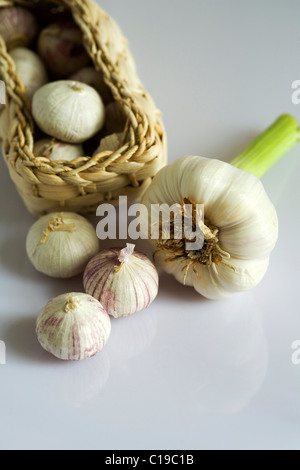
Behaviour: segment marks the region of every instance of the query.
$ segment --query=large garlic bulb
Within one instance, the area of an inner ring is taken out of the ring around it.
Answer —
[[[102,306],[97,300],[90,296],[82,293],[71,293],[69,294],[64,294],[54,299],[46,305],[38,317],[36,331],[39,342],[44,349],[59,359],[76,361],[85,360],[92,357],[103,349],[110,335],[111,329],[111,322],[108,315]]]
[[[43,63],[37,54],[29,49],[25,48],[18,48],[11,51],[10,54],[15,64],[17,72],[23,83],[26,89],[28,97],[31,101],[35,92],[44,85],[48,82],[48,76],[47,71]]]
[[[221,161],[198,157],[183,157],[161,170],[144,196],[142,204],[146,206],[150,215],[152,204],[166,204],[170,206],[175,204],[179,207],[191,206],[190,216],[195,217],[197,204],[204,204],[204,245],[202,249],[193,251],[186,251],[186,239],[179,240],[171,237],[167,240],[160,239],[151,241],[155,254],[155,260],[166,272],[173,275],[180,283],[192,286],[201,294],[210,299],[219,299],[231,296],[235,293],[252,289],[262,280],[268,268],[270,254],[276,243],[278,236],[278,221],[276,211],[265,191],[261,181],[253,175]],[[197,218],[191,222],[194,227]]]
[[[95,135],[103,127],[105,119],[105,108],[101,98],[95,89],[86,84],[74,81],[63,80],[46,84],[36,92],[33,98],[32,107],[32,113],[35,120],[38,125],[46,134],[66,143],[82,143]]]
[[[40,272],[51,277],[58,278],[69,278],[77,275],[83,272],[89,260],[99,252],[99,240],[92,224],[86,219],[78,214],[65,212],[66,213],[54,213],[41,217],[31,228],[27,236],[26,247],[28,256],[34,267]]]

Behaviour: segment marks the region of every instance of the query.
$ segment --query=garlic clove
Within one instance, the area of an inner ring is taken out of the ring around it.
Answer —
[[[110,315],[116,318],[131,315],[148,307],[155,299],[158,293],[158,286],[159,282],[158,273],[152,262],[144,255],[138,252],[134,252],[134,245],[128,244],[126,249],[121,250],[118,248],[102,251],[89,262],[84,274],[84,286],[87,293],[99,300]]]
[[[38,317],[36,331],[39,342],[44,349],[56,357],[63,360],[79,361],[88,359],[100,352],[104,347],[110,335],[111,329],[111,323],[108,315],[102,306],[97,300],[90,296],[82,293],[71,293],[62,295],[54,299],[46,305]]]
[[[17,72],[23,83],[26,89],[27,94],[29,99],[31,100],[35,92],[44,85],[48,82],[48,75],[45,67],[38,55],[29,49],[25,48],[18,48],[11,51],[10,54],[15,64]]]
[[[116,151],[120,148],[123,135],[122,133],[114,133],[102,139],[101,140],[100,145],[94,153],[94,155],[100,154],[101,153],[107,151],[115,152]]]
[[[20,47],[26,47],[31,45],[38,32],[38,24],[35,18],[30,11],[21,7],[9,7],[0,9],[0,34],[3,38],[9,50]]]
[[[34,153],[36,157],[42,156],[50,159],[55,162],[70,162],[84,155],[84,151],[82,146],[73,144],[67,144],[63,142],[56,141],[55,139],[48,139],[43,139],[35,143],[34,148]]]
[[[46,84],[36,92],[33,98],[32,107],[32,113],[36,122],[43,132],[63,142],[70,143],[82,143],[95,135],[103,127],[105,119],[105,108],[100,96],[93,88],[86,84],[74,81],[63,80]]]
[[[54,213],[41,217],[31,228],[27,236],[26,245],[27,254],[31,262],[37,271],[54,278],[71,278],[83,272],[87,264],[99,251],[99,240],[92,224],[86,219],[78,214],[65,212],[66,213]]]
[[[107,104],[113,101],[112,93],[108,86],[105,84],[103,73],[97,71],[92,67],[85,67],[78,71],[77,71],[69,77],[69,81],[70,80],[81,82],[86,84],[96,89],[96,90],[100,95],[104,103]]]
[[[43,59],[49,70],[54,76],[60,78],[69,76],[88,64],[90,59],[84,47],[82,33],[79,27],[71,20],[57,22],[46,27],[40,34],[38,41],[38,52],[41,58]]]

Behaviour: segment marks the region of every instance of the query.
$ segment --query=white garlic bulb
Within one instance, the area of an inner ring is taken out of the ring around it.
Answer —
[[[94,67],[84,67],[73,74],[69,78],[69,80],[73,80],[84,83],[96,89],[100,95],[104,103],[107,104],[113,101],[112,93],[108,86],[105,84],[103,73],[96,71]]]
[[[43,216],[32,226],[27,236],[26,247],[28,256],[34,267],[40,272],[51,277],[58,278],[69,278],[77,275],[84,271],[87,264],[91,259],[99,250],[99,240],[97,237],[95,229],[89,221],[83,217],[74,213],[66,212],[64,213],[54,213]]]
[[[96,151],[95,150],[94,155],[96,155],[106,151],[110,151],[114,152],[118,150],[120,148],[122,139],[122,133],[115,133],[105,137],[101,140],[100,144]]]
[[[105,119],[105,108],[101,98],[95,89],[86,84],[74,81],[63,80],[46,84],[36,92],[33,98],[32,107],[32,113],[35,120],[38,125],[46,134],[64,142],[71,143],[82,143],[95,135],[103,127]]]
[[[151,240],[155,255],[155,260],[167,273],[172,274],[180,283],[192,286],[201,294],[210,299],[218,299],[229,297],[238,292],[247,291],[256,286],[263,278],[269,265],[269,258],[278,238],[278,221],[275,208],[268,197],[260,180],[253,175],[221,161],[198,157],[183,157],[160,171],[142,199],[142,204],[146,206],[150,215],[152,204],[166,204],[170,206],[176,204],[182,207],[189,205],[195,209],[195,204],[204,204],[205,225],[204,230],[205,240],[203,248],[197,251],[186,251],[185,239],[177,240],[174,236],[167,240]]]
[[[89,263],[84,274],[84,286],[87,293],[99,300],[109,315],[117,318],[131,315],[148,307],[154,300],[158,293],[158,288],[159,280],[157,270],[151,261],[144,255],[138,252],[134,252],[135,246],[128,243],[126,248],[122,250],[117,248],[103,251],[94,257]]]
[[[58,358],[64,360],[81,361],[92,357],[101,351],[104,347],[110,335],[111,329],[111,322],[108,315],[102,306],[97,300],[90,296],[82,293],[72,293],[68,294],[64,294],[54,299],[46,305],[38,317],[36,331],[39,342],[44,349]]]
[[[29,49],[25,48],[18,48],[11,51],[10,54],[15,64],[17,72],[23,83],[26,89],[29,99],[32,100],[34,93],[48,82],[48,76],[47,71],[43,63],[37,54]]]
[[[31,44],[38,32],[38,24],[35,18],[29,10],[19,7],[0,8],[0,34],[3,38],[9,50],[19,47],[26,47]]]
[[[34,146],[34,154],[36,157],[40,156],[48,158],[54,162],[61,161],[70,162],[84,155],[84,151],[82,145],[69,144],[62,142],[60,142],[54,139],[47,138],[36,142]]]

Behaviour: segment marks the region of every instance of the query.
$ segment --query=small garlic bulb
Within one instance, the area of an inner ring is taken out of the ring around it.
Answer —
[[[76,72],[69,77],[69,81],[70,80],[81,82],[86,84],[96,89],[96,90],[100,95],[104,103],[107,104],[113,101],[112,93],[109,88],[105,83],[103,73],[95,70],[94,67],[84,67],[84,68]]]
[[[26,244],[27,254],[34,267],[40,272],[51,277],[58,278],[70,278],[83,272],[87,264],[91,259],[99,250],[99,241],[94,228],[88,220],[78,214],[65,212],[67,213],[53,213],[42,217],[33,225],[28,234]]]
[[[113,317],[117,318],[131,315],[148,307],[154,300],[158,293],[158,289],[159,279],[157,270],[151,261],[144,255],[138,252],[134,252],[135,246],[128,243],[126,248],[122,250],[118,249],[119,248],[102,251],[89,262],[84,274],[84,286],[87,293],[99,300],[107,312]]]
[[[33,97],[32,108],[32,113],[35,120],[39,127],[47,134],[61,141],[69,143],[82,143],[95,135],[103,127],[105,119],[105,107],[99,94],[92,87],[80,82],[66,80],[49,83],[38,90]]]
[[[101,140],[100,145],[94,153],[94,155],[96,155],[106,151],[110,151],[114,152],[118,150],[120,148],[122,139],[122,133],[118,133],[117,135],[116,133],[108,136],[102,139]]]
[[[48,75],[45,67],[43,63],[37,54],[29,49],[25,48],[18,48],[11,51],[10,54],[15,64],[17,72],[23,83],[26,89],[28,97],[31,101],[35,92],[44,85],[48,82]]]
[[[41,156],[49,159],[56,162],[61,161],[70,162],[84,155],[84,151],[82,146],[73,144],[67,144],[63,142],[56,141],[55,139],[43,139],[35,143],[34,148],[34,155],[37,157]]]
[[[67,77],[81,68],[89,64],[90,59],[84,47],[82,32],[72,19],[66,21],[60,21],[46,27],[40,34],[38,41],[38,52],[50,71],[55,77],[60,78]]]
[[[44,349],[56,357],[63,360],[78,361],[85,360],[92,357],[101,351],[104,347],[110,335],[111,329],[111,322],[108,315],[102,306],[97,300],[90,296],[82,293],[72,293],[68,294],[64,294],[54,299],[46,305],[40,314],[37,320],[36,332],[39,342]]]
[[[0,9],[0,34],[3,38],[9,50],[19,47],[27,47],[32,43],[38,32],[38,24],[35,18],[30,11],[20,7],[9,7]]]

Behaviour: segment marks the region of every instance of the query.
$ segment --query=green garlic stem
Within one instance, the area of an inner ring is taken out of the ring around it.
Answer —
[[[281,158],[293,148],[300,140],[299,125],[295,118],[289,115],[283,115],[277,119],[277,121],[262,134],[239,156],[230,164],[238,168],[252,173],[260,178]]]

